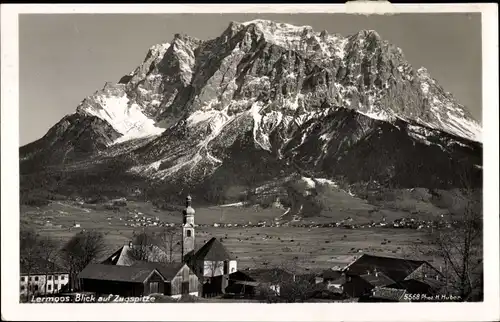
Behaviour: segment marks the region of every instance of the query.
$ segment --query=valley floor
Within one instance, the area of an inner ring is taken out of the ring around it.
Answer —
[[[314,272],[336,266],[342,266],[352,261],[354,256],[366,253],[398,257],[407,257],[415,259],[414,246],[425,243],[425,230],[373,227],[358,229],[283,226],[277,227],[256,227],[247,225],[248,221],[273,220],[283,213],[282,209],[225,208],[223,212],[215,208],[198,208],[196,214],[196,223],[200,225],[196,230],[196,243],[198,247],[213,237],[217,237],[236,258],[240,269],[251,267],[273,267],[292,262],[296,264],[297,269],[304,272]],[[108,255],[131,240],[134,232],[145,230],[161,231],[163,225],[181,224],[181,213],[158,210],[148,203],[128,202],[126,207],[116,210],[109,210],[101,206],[77,204],[57,201],[45,207],[21,206],[21,222],[34,228],[43,235],[48,235],[59,241],[61,245],[79,231],[95,229],[104,233],[107,243]],[[225,223],[226,227],[220,227],[214,227],[214,223]],[[433,262],[434,258],[421,258]]]

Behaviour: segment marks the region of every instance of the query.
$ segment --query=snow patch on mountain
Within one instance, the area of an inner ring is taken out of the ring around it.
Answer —
[[[179,39],[176,39],[172,46],[174,53],[178,59],[179,63],[179,68],[181,72],[180,74],[182,82],[186,85],[190,84],[193,74],[192,68],[194,67],[195,59],[194,54],[192,50],[188,44]]]
[[[158,64],[161,60],[170,46],[170,43],[166,42],[166,43],[157,44],[151,47],[150,50],[150,51],[155,58],[155,64]]]
[[[430,127],[443,130],[451,134],[478,142],[482,142],[482,128],[480,124],[466,114],[464,107],[457,103],[450,94],[444,91],[430,75],[426,68],[422,67],[417,70],[417,75],[420,82],[420,88],[424,97],[428,100],[429,108],[436,122],[424,122],[421,120],[416,120],[421,123]]]
[[[302,176],[301,179],[301,181],[305,183],[308,190],[309,189],[313,189],[317,187],[317,184],[321,185],[325,185],[335,187],[337,187],[337,184],[333,181],[329,179],[323,178],[313,178]]]
[[[396,118],[390,115],[385,111],[383,110],[379,110],[373,109],[371,110],[365,111],[365,112],[361,110],[356,110],[358,113],[366,116],[373,119],[385,121],[394,121]]]
[[[343,59],[346,53],[345,48],[349,40],[338,35],[331,35],[315,32],[311,26],[295,26],[290,24],[260,19],[250,21],[240,23],[240,26],[247,27],[253,25],[266,41],[285,48],[298,51],[310,55],[318,55],[326,58],[330,58],[334,56]]]
[[[271,152],[271,146],[268,135],[262,131],[261,127],[261,123],[263,118],[260,112],[264,105],[260,102],[254,102],[248,113],[252,116],[254,123],[253,132],[254,142],[258,145],[263,149]]]
[[[123,135],[113,143],[120,143],[128,140],[157,135],[161,134],[165,129],[156,126],[154,121],[143,114],[140,106],[135,103],[130,103],[127,96],[124,94],[120,96],[97,95],[93,97],[96,104],[87,105],[82,111],[106,121],[118,132]]]

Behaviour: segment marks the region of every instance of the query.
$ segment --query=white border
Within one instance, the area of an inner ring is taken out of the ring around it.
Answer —
[[[259,320],[264,321],[326,321],[330,320],[415,321],[427,320],[446,321],[492,321],[500,319],[499,298],[499,246],[498,159],[498,4],[412,4],[390,5],[386,3],[369,2],[369,4],[329,5],[325,4],[305,5],[282,4],[276,5],[257,4],[189,5],[175,4],[171,5],[109,4],[96,5],[70,4],[59,5],[47,4],[2,4],[1,9],[1,126],[1,143],[2,215],[1,224],[2,266],[1,282],[2,290],[2,318],[8,320],[129,320],[139,320],[158,321],[162,320],[209,321]],[[366,304],[362,303],[332,304],[313,303],[309,304],[207,304],[203,303],[193,304],[57,304],[19,304],[18,290],[19,264],[18,258],[19,240],[19,184],[18,179],[19,169],[18,158],[19,136],[18,111],[18,14],[25,13],[194,13],[310,13],[314,12],[329,13],[383,13],[482,12],[483,92],[483,130],[485,186],[484,193],[484,245],[485,301],[481,303],[384,303]]]

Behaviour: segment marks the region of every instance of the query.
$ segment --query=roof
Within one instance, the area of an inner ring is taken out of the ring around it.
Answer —
[[[345,275],[341,275],[339,278],[335,279],[328,279],[327,281],[330,285],[334,284],[337,285],[337,284],[341,285],[345,284],[347,280]]]
[[[235,281],[234,284],[242,285],[255,286],[259,286],[260,284],[259,282],[253,281]]]
[[[222,244],[214,236],[203,246],[197,251],[195,255],[194,255],[196,259],[201,260],[220,261],[233,259],[233,258]]]
[[[396,282],[386,286],[395,289],[404,289],[411,293],[416,294],[425,294],[436,291],[442,288],[443,284],[442,282],[434,279],[429,278],[425,278],[420,280],[412,279]]]
[[[174,278],[181,269],[186,264],[182,263],[166,263],[152,262],[138,261],[131,266],[133,267],[137,267],[148,268],[152,270],[155,269],[163,276],[166,281],[169,281]]]
[[[84,279],[102,280],[126,282],[139,283],[143,283],[155,270],[161,276],[162,276],[157,270],[149,267],[133,266],[107,265],[105,264],[90,264],[82,270],[78,276],[79,278]]]
[[[380,272],[381,273],[373,274],[375,273],[360,275],[360,277],[372,285],[377,287],[389,285],[394,283],[395,281],[390,278],[386,275]]]
[[[389,300],[398,301],[402,301],[403,297],[406,292],[406,290],[402,289],[397,289],[386,287],[377,287],[372,290],[372,297],[375,298]]]
[[[21,275],[26,274],[33,274],[33,275],[37,274],[58,273],[68,273],[68,271],[51,261],[41,258],[34,258],[29,262],[21,260],[20,265],[20,271]]]
[[[328,269],[324,271],[323,271],[321,275],[322,278],[326,280],[335,280],[339,279],[342,275],[342,271]]]
[[[363,275],[376,270],[381,272],[394,281],[401,281],[422,265],[428,263],[424,261],[420,261],[398,258],[376,256],[364,254],[345,268],[349,275]]]
[[[129,266],[135,263],[137,261],[133,257],[131,247],[128,245],[124,245],[105,260],[101,262],[102,264],[115,265]],[[159,260],[166,255],[162,249],[157,246],[149,246],[149,252],[148,256],[150,261]],[[146,247],[148,246],[133,245],[132,248],[141,247]]]
[[[282,281],[285,279],[292,279],[294,275],[282,269],[278,268],[272,268],[268,269],[264,268],[261,269],[250,269],[243,271],[238,271],[230,274],[228,278],[232,280],[245,281],[251,281],[271,283],[273,282]]]

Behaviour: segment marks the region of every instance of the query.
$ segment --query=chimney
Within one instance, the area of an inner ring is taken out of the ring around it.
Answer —
[[[374,270],[374,274],[377,278],[378,276],[378,272],[375,268]]]
[[[132,248],[133,244],[132,241],[129,241],[128,246],[129,244],[129,248]]]

